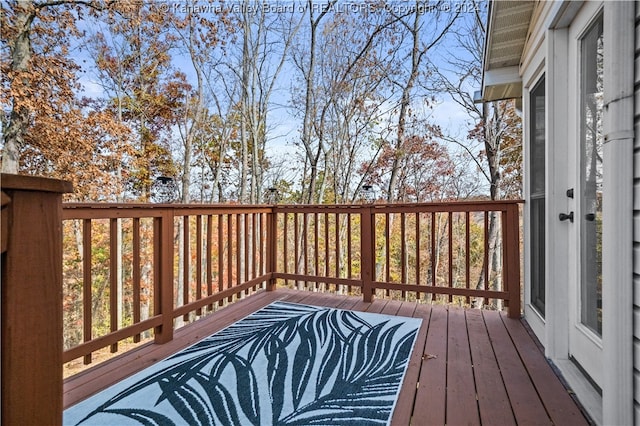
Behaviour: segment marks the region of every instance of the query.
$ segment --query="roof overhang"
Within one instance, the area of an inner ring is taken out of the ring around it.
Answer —
[[[476,99],[483,102],[505,99],[518,98],[522,96],[522,81],[519,69],[522,55],[529,32],[531,18],[536,1],[519,1],[491,1],[489,5],[488,20],[484,51],[482,89],[481,96]]]

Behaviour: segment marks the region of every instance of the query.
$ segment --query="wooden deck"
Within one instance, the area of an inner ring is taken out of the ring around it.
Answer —
[[[306,304],[421,318],[423,322],[393,417],[392,425],[514,425],[585,425],[589,423],[551,368],[521,321],[494,311],[466,310],[460,308],[381,300],[366,304],[361,298],[279,289],[271,292],[262,292],[244,299],[176,332],[173,340],[162,345],[152,343],[67,379],[64,384],[64,406],[67,407],[116,382],[229,325],[275,300],[284,300]]]

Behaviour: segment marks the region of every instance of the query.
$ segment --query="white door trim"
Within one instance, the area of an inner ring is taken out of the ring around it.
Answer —
[[[531,130],[530,92],[546,75],[544,49],[538,49],[530,62],[529,66],[523,75],[524,88],[523,93],[523,111],[528,128],[523,129],[524,144],[523,165],[525,169],[524,178],[524,193],[527,200],[531,200],[531,188],[529,176],[531,176],[530,162]],[[530,327],[539,340],[546,346],[545,337],[545,317],[531,303],[532,274],[530,261],[532,252],[531,224],[530,204],[526,203],[523,212],[524,217],[523,224],[524,241],[523,254],[525,260],[524,265],[524,315]],[[549,103],[546,91],[547,79],[545,85],[545,126],[547,126],[548,120],[547,112]],[[546,127],[545,134],[545,153],[548,149],[548,141],[549,131]],[[548,196],[546,192],[549,185],[546,181],[545,196],[545,203],[548,203]],[[545,311],[549,308],[546,304],[547,294],[545,285]],[[548,170],[548,165],[545,159],[545,170]],[[548,263],[545,254],[545,268]],[[545,284],[547,279],[545,270]],[[545,216],[549,213],[545,210]],[[545,235],[545,241],[549,238]],[[545,221],[545,230],[547,223]]]
[[[568,344],[569,317],[567,307],[569,305],[568,276],[569,230],[567,223],[558,221],[558,213],[568,212],[570,208],[566,192],[569,187],[566,173],[558,173],[559,170],[565,170],[568,162],[568,128],[567,124],[568,108],[568,28],[547,30],[547,33],[547,148],[547,222],[546,226],[547,238],[547,255],[546,296],[549,301],[546,311],[545,348],[547,357],[556,360],[568,360],[569,349]]]

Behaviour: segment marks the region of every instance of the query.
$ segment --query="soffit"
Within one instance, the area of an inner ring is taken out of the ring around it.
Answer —
[[[521,96],[521,83],[513,80],[512,74],[504,84],[498,81],[484,82],[487,73],[515,67],[519,67],[525,44],[527,40],[532,13],[537,1],[492,1],[490,5],[489,18],[489,26],[487,32],[483,69],[485,76],[483,76],[483,100],[487,101]]]

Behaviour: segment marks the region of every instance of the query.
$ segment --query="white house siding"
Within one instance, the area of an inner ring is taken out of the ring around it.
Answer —
[[[636,1],[635,38],[635,105],[634,112],[635,132],[634,155],[634,246],[633,266],[634,274],[633,280],[634,282],[634,400],[635,424],[640,425],[640,1]]]

